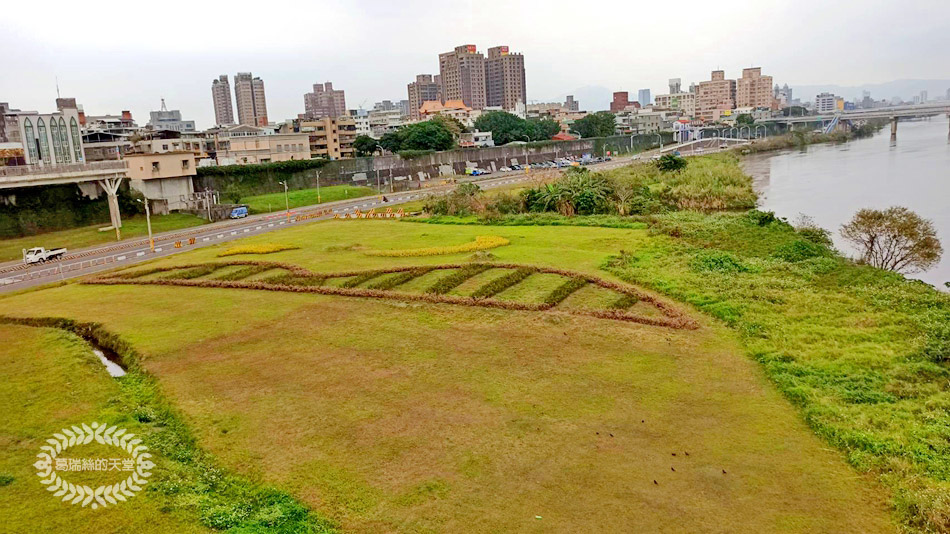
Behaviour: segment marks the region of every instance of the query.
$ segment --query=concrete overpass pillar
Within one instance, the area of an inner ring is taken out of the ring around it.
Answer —
[[[898,117],[894,116],[891,120],[891,139],[892,141],[896,141],[897,135],[897,131]]]
[[[98,181],[107,194],[111,222],[116,234],[117,241],[121,240],[121,219],[117,197],[117,192],[122,180],[121,175],[113,178],[108,178]]]

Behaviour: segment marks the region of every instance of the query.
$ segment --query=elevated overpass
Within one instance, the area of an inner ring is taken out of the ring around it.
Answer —
[[[891,137],[896,140],[897,126],[899,119],[907,119],[929,117],[942,114],[950,114],[950,101],[877,108],[839,111],[829,114],[793,117],[778,117],[756,121],[762,123],[785,124],[789,126],[796,124],[807,124],[836,125],[843,122],[850,123],[858,120],[881,119],[888,119],[891,123]]]
[[[56,165],[29,165],[0,167],[0,190],[14,188],[93,182],[97,182],[108,179],[123,178],[127,176],[127,166],[125,161],[103,161],[99,162]]]

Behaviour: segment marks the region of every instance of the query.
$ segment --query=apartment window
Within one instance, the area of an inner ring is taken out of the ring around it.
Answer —
[[[154,161],[153,163],[152,161],[152,172],[158,172],[160,168],[159,162],[158,161]]]
[[[165,151],[169,150],[168,149],[168,144],[163,144],[162,146],[162,150]]]
[[[190,164],[188,159],[184,159],[183,161],[182,159],[182,169],[185,170],[189,169]]]

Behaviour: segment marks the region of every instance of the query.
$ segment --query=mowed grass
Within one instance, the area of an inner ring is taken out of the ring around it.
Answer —
[[[881,489],[849,468],[840,454],[824,447],[742,351],[730,331],[704,319],[699,330],[676,330],[564,315],[261,291],[147,286],[67,285],[0,299],[0,313],[27,316],[57,315],[99,321],[132,342],[205,447],[232,470],[285,489],[350,532],[602,532],[606,531],[835,532],[884,532],[894,530]],[[241,242],[278,242],[302,247],[267,257],[326,273],[390,267],[465,262],[471,254],[413,258],[368,257],[362,250],[454,245],[469,242],[485,228],[358,220],[314,223]],[[499,261],[552,266],[605,275],[598,267],[617,250],[636,250],[653,240],[644,230],[499,226],[492,231],[513,243],[492,251]],[[163,265],[217,261],[215,246],[154,262]],[[418,292],[449,272],[432,272],[410,281]]]
[[[87,247],[115,242],[115,231],[111,230],[99,232],[99,229],[110,225],[106,222],[96,225],[45,233],[32,236],[4,239],[0,240],[0,262],[22,259],[22,250],[40,246],[51,249],[65,247],[71,251]],[[168,215],[152,216],[151,221],[153,234],[192,227],[208,223],[205,219],[189,214],[174,213]],[[133,217],[123,218],[121,232],[122,240],[147,237],[147,223],[144,215],[138,215]]]
[[[42,485],[33,464],[40,449],[53,434],[71,426],[111,420],[117,415],[111,405],[119,394],[119,386],[80,338],[56,329],[0,325],[0,406],[6,415],[0,419],[0,474],[4,482],[0,489],[0,518],[5,532],[205,532],[200,525],[162,509],[163,502],[145,489],[126,502],[97,511],[62,502]],[[80,472],[62,475],[71,482],[91,485],[113,484],[124,479],[129,473],[94,473]],[[61,457],[73,458],[98,457],[108,458],[128,456],[114,448],[93,444],[70,448]],[[131,419],[118,424],[133,434],[141,435],[140,425]]]
[[[241,203],[246,204],[251,213],[264,213],[274,211],[284,211],[288,200],[291,209],[306,206],[368,196],[378,194],[376,190],[370,187],[338,185],[334,186],[321,187],[318,192],[317,188],[289,191],[286,200],[283,192],[241,197]]]

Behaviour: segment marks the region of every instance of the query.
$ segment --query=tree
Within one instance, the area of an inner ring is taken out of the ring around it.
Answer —
[[[493,140],[496,145],[503,145],[515,141],[529,141],[530,139],[526,130],[525,121],[514,114],[502,111],[491,111],[480,115],[474,124],[475,128],[480,131],[491,131]]]
[[[750,125],[754,124],[755,120],[751,114],[740,114],[735,121],[739,125]]]
[[[353,143],[353,147],[358,157],[372,156],[376,151],[379,146],[379,142],[371,137],[366,135],[358,135]]]
[[[436,151],[447,150],[454,146],[454,140],[451,132],[442,121],[426,121],[407,125],[399,129],[397,133],[399,134],[401,143],[400,150],[434,150]]]
[[[587,116],[574,122],[573,127],[573,131],[584,138],[595,137],[605,137],[614,135],[616,123],[614,114],[607,111],[600,111]]]
[[[862,255],[862,261],[876,267],[902,273],[910,273],[924,271],[939,263],[943,250],[932,222],[903,207],[892,207],[885,210],[863,209],[857,212],[850,222],[842,226],[841,234],[844,238],[858,247]]]
[[[401,146],[401,139],[398,132],[390,132],[383,135],[379,140],[378,145],[385,150],[394,153],[399,151]]]
[[[557,121],[550,119],[530,119],[525,122],[525,128],[528,138],[532,141],[538,141],[549,140],[555,135],[560,132],[560,125]]]
[[[462,123],[459,119],[452,117],[440,115],[436,115],[428,120],[442,123],[452,135],[453,139],[457,141],[461,133],[467,131],[466,127]]]

